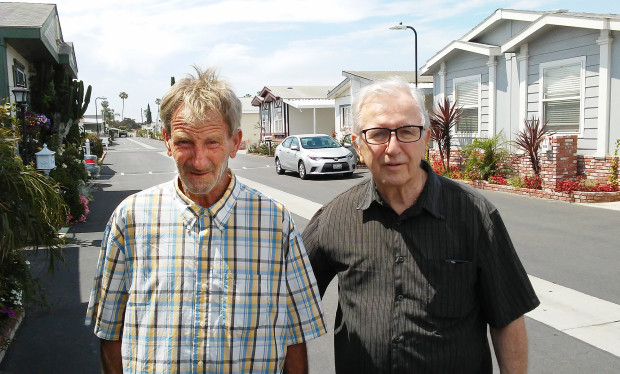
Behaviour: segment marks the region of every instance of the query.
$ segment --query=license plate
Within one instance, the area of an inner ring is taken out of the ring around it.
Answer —
[[[342,169],[342,165],[338,163],[339,164],[333,164],[333,169]]]

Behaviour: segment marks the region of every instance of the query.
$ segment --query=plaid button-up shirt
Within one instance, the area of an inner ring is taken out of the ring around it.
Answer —
[[[96,276],[87,311],[86,323],[95,322],[95,334],[100,338],[110,340],[122,339],[123,368],[126,373],[192,373],[197,372],[220,373],[279,373],[282,369],[287,346],[304,342],[326,333],[316,281],[299,234],[288,212],[281,204],[238,182],[233,175],[230,185],[222,198],[208,209],[196,205],[180,191],[177,179],[130,196],[116,209],[105,230]]]

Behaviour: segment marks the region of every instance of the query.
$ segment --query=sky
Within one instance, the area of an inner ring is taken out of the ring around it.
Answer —
[[[488,17],[497,9],[540,10],[567,9],[572,12],[620,13],[620,0],[458,0],[183,0],[108,0],[104,1],[56,0],[63,37],[66,42],[73,42],[78,66],[78,79],[92,86],[92,95],[87,114],[95,114],[95,97],[106,97],[112,109],[117,113],[141,122],[141,114],[149,103],[155,121],[157,114],[156,99],[162,97],[169,88],[172,75],[178,80],[193,72],[193,65],[217,68],[221,77],[229,80],[238,96],[255,95],[265,86],[318,85],[335,87],[343,80],[342,71],[413,71],[415,66],[414,35],[411,30],[394,31],[388,28],[400,22],[415,28],[418,35],[418,67],[422,67],[430,58],[452,41],[461,37]],[[124,107],[119,95],[121,91],[128,94]],[[99,110],[102,98],[97,101]],[[23,1],[40,3],[46,1]]]

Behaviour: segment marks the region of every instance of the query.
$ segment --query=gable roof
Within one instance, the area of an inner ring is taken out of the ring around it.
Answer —
[[[14,48],[26,59],[34,61],[40,60],[67,66],[72,78],[77,78],[77,64],[73,44],[64,41],[58,15],[56,4],[23,3],[13,2],[11,3],[0,3],[0,39],[3,39]]]
[[[415,83],[415,73],[412,71],[343,71],[342,74],[346,78],[328,92],[327,97],[330,98],[337,96],[344,90],[349,88],[349,83],[352,78],[360,78],[367,81],[370,83],[376,81],[393,77],[401,77],[409,83]],[[418,76],[418,83],[433,83],[433,76]]]
[[[458,51],[464,51],[489,56],[496,56],[504,53],[517,51],[521,44],[526,43],[542,30],[549,26],[564,26],[605,30],[620,30],[620,16],[615,14],[572,13],[565,10],[543,11],[528,11],[504,9],[498,9],[490,16],[459,39],[452,42],[442,49],[427,61],[420,71],[420,75],[427,76],[431,75],[438,69],[438,65],[452,53]],[[529,23],[526,27],[511,38],[505,41],[500,45],[495,45],[471,42],[504,21],[521,21]]]
[[[537,34],[550,26],[559,26],[574,27],[601,30],[620,31],[620,15],[612,14],[576,13],[564,12],[566,13],[549,13],[542,16],[532,23],[526,28],[502,45],[501,49],[503,53],[510,52],[514,52],[521,44],[526,43],[537,35]]]
[[[302,107],[307,108],[312,107],[316,108],[327,107],[331,104],[333,107],[333,100],[327,99],[327,94],[331,86],[265,86],[258,95],[253,98],[251,102],[252,106],[259,106],[264,102],[269,102],[277,100],[281,100],[298,108]]]
[[[54,11],[56,6],[53,4],[21,3],[0,3],[0,27],[42,27],[52,12]]]
[[[254,113],[258,113],[259,111],[257,107],[252,105],[253,97],[247,96],[243,97],[239,97],[240,102],[241,100],[242,108],[242,113],[247,114]]]

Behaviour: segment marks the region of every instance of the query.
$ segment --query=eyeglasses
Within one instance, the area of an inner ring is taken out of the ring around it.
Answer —
[[[420,140],[424,126],[406,125],[408,126],[402,126],[395,129],[391,129],[379,127],[362,130],[364,136],[364,140],[369,144],[378,145],[388,143],[391,137],[392,132],[396,133],[396,138],[401,142],[406,143],[415,142]]]

